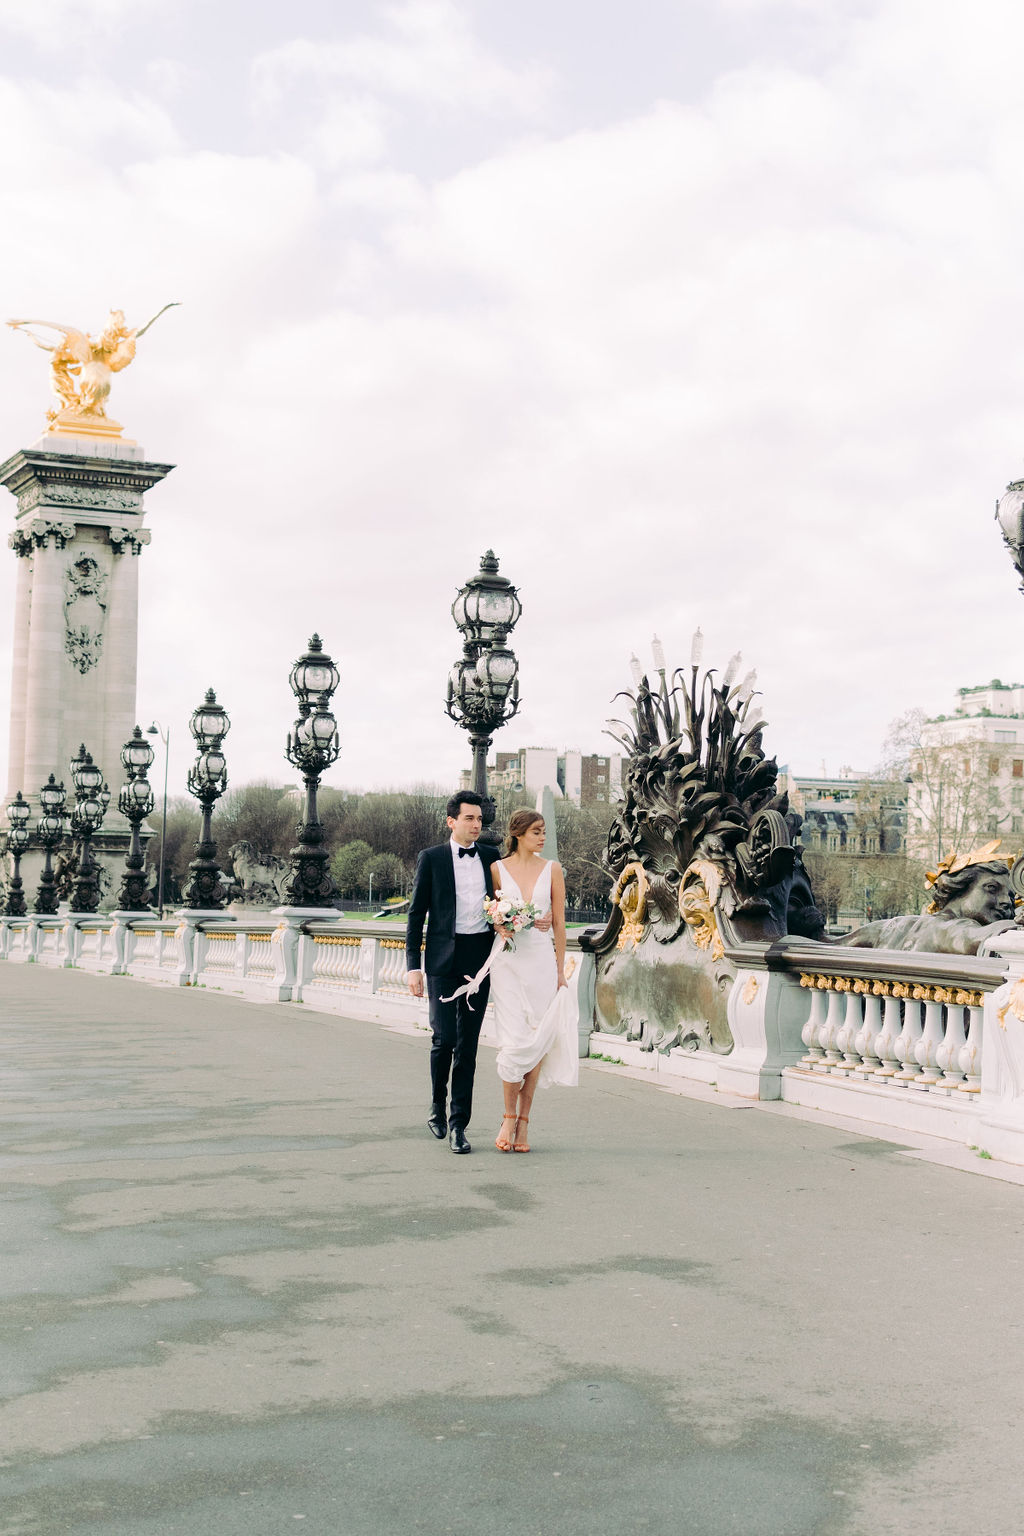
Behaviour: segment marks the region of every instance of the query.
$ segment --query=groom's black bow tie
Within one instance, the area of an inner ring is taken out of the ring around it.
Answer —
[[[460,859],[467,856],[472,857],[477,855],[477,849],[475,845],[470,847],[464,847],[460,846],[458,850],[458,855]]]

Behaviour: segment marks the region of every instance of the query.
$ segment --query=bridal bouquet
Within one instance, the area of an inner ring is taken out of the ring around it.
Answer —
[[[511,936],[505,938],[504,949],[514,951],[516,935],[533,927],[537,918],[541,916],[540,909],[531,902],[526,902],[508,897],[484,897],[483,908],[486,920],[497,929],[506,929]]]

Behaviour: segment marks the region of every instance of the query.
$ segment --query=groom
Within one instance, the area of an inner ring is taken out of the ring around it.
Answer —
[[[432,1042],[430,1057],[432,1106],[427,1126],[438,1140],[448,1135],[452,1152],[466,1155],[472,1150],[464,1131],[470,1120],[478,1039],[489,992],[489,978],[485,978],[475,996],[443,1002],[483,966],[492,948],[493,932],[483,915],[484,896],[493,896],[491,865],[500,856],[496,847],[476,842],[482,827],[481,795],[463,790],[452,796],[446,807],[450,840],[420,853],[408,917],[406,948],[409,991],[416,997],[423,997],[425,968]],[[421,940],[428,911],[425,959],[421,961]],[[448,1107],[449,1075],[451,1079],[450,1113]]]

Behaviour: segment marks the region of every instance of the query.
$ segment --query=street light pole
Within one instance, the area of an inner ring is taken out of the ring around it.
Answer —
[[[160,726],[155,720],[147,730],[147,734],[157,734],[165,748],[165,769],[163,795],[161,838],[158,878],[158,915],[161,920],[164,914],[164,884],[165,850],[168,795],[168,782],[170,727],[165,732]]]
[[[73,881],[69,910],[73,913],[94,913],[98,908],[100,897],[99,868],[91,850],[91,838],[103,822],[109,795],[100,769],[82,744],[78,758],[71,761],[71,771],[76,793],[76,805],[70,817],[70,829],[77,842],[77,870]]]
[[[482,556],[479,571],[460,589],[452,605],[452,616],[463,638],[463,655],[450,671],[446,705],[447,715],[468,732],[472,751],[472,788],[481,796],[483,823],[479,841],[494,844],[499,840],[493,829],[496,809],[487,787],[487,757],[496,730],[516,716],[519,707],[518,660],[506,641],[523,608],[515,588],[498,573],[498,560],[491,549]]]
[[[23,883],[20,873],[20,859],[29,846],[31,836],[28,824],[31,812],[20,789],[15,798],[6,808],[6,815],[10,825],[7,835],[7,851],[13,861],[13,872],[4,909],[5,914],[11,916],[25,916],[27,911],[23,890]]]
[[[153,810],[154,797],[146,775],[155,755],[152,747],[145,741],[140,727],[136,725],[131,739],[123,746],[120,757],[127,776],[119,794],[118,807],[131,826],[131,840],[117,901],[118,911],[146,912],[151,911],[145,865],[139,830],[142,822]]]
[[[324,907],[332,905],[338,891],[329,872],[330,851],[325,847],[324,830],[317,810],[317,791],[323,772],[337,760],[341,750],[336,721],[328,706],[340,680],[337,667],[324,651],[319,635],[311,636],[307,652],[296,661],[288,678],[298,703],[299,717],[287,739],[285,757],[290,764],[300,770],[306,790],[305,819],[297,828],[297,844],[290,850],[291,870],[283,890],[286,904],[301,907]]]
[[[368,901],[368,905],[372,907],[372,893],[374,876],[374,872],[370,871],[368,877],[369,882]]]
[[[66,835],[65,805],[66,797],[63,780],[59,785],[51,772],[47,784],[40,788],[39,799],[43,813],[38,819],[36,829],[37,842],[44,850],[44,864],[33,911],[38,915],[55,915],[59,905],[52,864],[53,852]]]
[[[197,759],[188,776],[188,790],[201,804],[203,813],[200,837],[195,846],[195,858],[189,863],[189,877],[183,893],[183,904],[191,910],[216,911],[222,909],[224,902],[221,886],[221,872],[215,860],[216,845],[212,838],[211,818],[214,804],[227,788],[226,759],[221,748],[224,737],[230,728],[230,721],[226,711],[217,702],[215,693],[211,688],[206,694],[204,702],[194,711],[190,721],[190,728],[197,745]]]

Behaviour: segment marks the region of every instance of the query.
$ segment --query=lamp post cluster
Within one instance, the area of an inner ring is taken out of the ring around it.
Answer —
[[[290,850],[291,870],[283,890],[286,903],[300,907],[322,907],[331,905],[338,892],[329,872],[330,852],[327,848],[317,806],[317,791],[323,772],[337,760],[341,749],[336,719],[330,710],[330,700],[341,679],[337,667],[323,650],[320,636],[312,635],[307,650],[294,665],[288,679],[298,703],[299,717],[287,739],[285,759],[301,773],[306,793],[304,820],[297,828],[297,844]]]
[[[452,605],[452,616],[463,638],[463,653],[449,673],[446,709],[449,717],[468,732],[473,755],[472,789],[482,797],[483,827],[480,841],[491,843],[498,841],[493,829],[495,806],[487,791],[487,757],[495,731],[517,715],[519,702],[518,662],[508,643],[508,636],[523,611],[516,588],[498,573],[499,562],[491,549],[482,556],[479,571],[460,589]]]
[[[143,737],[140,727],[136,725],[132,737],[122,748],[120,756],[127,777],[119,792],[118,808],[131,826],[131,839],[117,901],[118,910],[130,912],[144,912],[149,910],[149,887],[140,835],[141,824],[154,808],[154,795],[147,776],[155,755],[152,747]]]
[[[40,787],[39,796],[42,812],[36,824],[36,840],[44,851],[44,863],[35,903],[35,913],[45,915],[54,915],[58,908],[58,897],[52,863],[53,852],[66,836],[66,818],[65,814],[66,794],[63,781],[58,785],[52,772],[45,786]]]
[[[102,771],[82,743],[79,755],[70,765],[77,803],[70,816],[70,830],[77,843],[74,856],[74,873],[69,908],[72,913],[92,913],[97,910],[100,899],[100,867],[92,851],[91,840],[102,824],[110,798],[110,791],[104,780]]]
[[[206,694],[204,702],[194,711],[190,721],[190,728],[197,745],[197,759],[189,773],[187,782],[190,793],[199,801],[202,808],[202,825],[193,860],[189,863],[189,876],[183,892],[184,905],[190,910],[220,911],[224,904],[221,872],[215,860],[216,844],[212,839],[211,822],[213,806],[227,788],[226,760],[222,748],[223,739],[230,728],[230,720],[225,710],[217,702],[215,693],[211,688]]]
[[[494,801],[487,794],[487,756],[495,731],[515,716],[519,706],[518,661],[507,640],[522,611],[517,591],[499,572],[497,557],[488,549],[477,572],[459,591],[450,610],[463,639],[463,653],[449,674],[446,709],[449,717],[468,732],[473,754],[472,786],[483,797],[483,841],[493,842]],[[329,872],[330,854],[316,803],[322,774],[339,759],[340,737],[330,704],[341,677],[315,633],[288,676],[298,707],[298,717],[288,737],[284,757],[301,773],[305,789],[304,819],[299,823],[282,897],[287,905],[304,908],[332,906],[338,892]],[[36,915],[56,915],[59,894],[52,856],[69,834],[75,843],[66,867],[72,878],[69,906],[72,913],[94,913],[100,902],[100,868],[91,844],[101,826],[111,797],[101,770],[83,744],[70,767],[75,802],[68,812],[65,786],[52,775],[39,792],[41,811],[33,834],[45,857],[34,908]],[[202,825],[182,899],[191,911],[220,911],[224,904],[224,884],[212,835],[212,811],[228,784],[223,742],[231,721],[211,688],[191,718],[190,727],[197,746],[197,758],[188,775],[188,789],[202,806]],[[156,803],[148,775],[156,754],[138,725],[120,753],[125,776],[116,804],[132,830],[116,904],[125,913],[149,911],[151,896],[140,829]],[[27,915],[19,862],[31,843],[31,808],[20,790],[7,808],[6,851],[14,866],[2,912],[9,917]],[[169,734],[154,723],[146,733],[160,736],[165,747],[163,815],[157,898],[163,916]]]
[[[20,858],[29,846],[31,833],[28,825],[31,809],[19,790],[14,800],[6,808],[6,815],[10,824],[7,836],[7,851],[12,857],[14,869],[8,891],[4,911],[9,916],[26,916],[26,907],[20,870]]]

